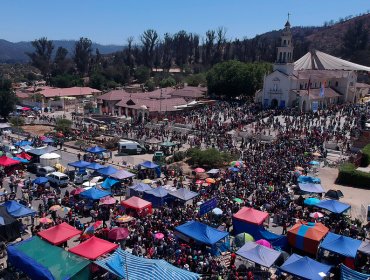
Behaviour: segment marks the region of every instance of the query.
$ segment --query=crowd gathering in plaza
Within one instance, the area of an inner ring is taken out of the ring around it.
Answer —
[[[244,103],[219,101],[213,104],[166,116],[168,120],[152,127],[140,122],[127,123],[122,126],[115,124],[108,124],[105,133],[112,133],[116,136],[144,141],[153,138],[163,141],[170,141],[193,147],[207,148],[211,147],[239,155],[239,163],[234,170],[228,166],[222,167],[209,183],[205,183],[203,175],[198,173],[186,174],[181,169],[171,173],[171,166],[162,166],[162,178],[144,178],[146,174],[141,179],[157,180],[156,186],[168,185],[176,189],[184,187],[200,194],[186,204],[176,201],[170,201],[153,209],[151,214],[136,213],[133,220],[122,223],[116,218],[129,213],[121,205],[121,198],[115,197],[117,202],[107,205],[102,205],[97,201],[88,203],[76,193],[75,187],[62,188],[40,187],[32,183],[28,176],[16,170],[12,174],[0,173],[4,201],[17,200],[37,211],[36,217],[32,216],[30,222],[22,221],[21,232],[29,232],[33,236],[45,229],[64,222],[84,232],[99,221],[103,221],[92,235],[108,240],[108,231],[115,227],[126,227],[129,233],[128,237],[118,242],[122,249],[128,249],[134,255],[152,259],[163,259],[180,268],[200,274],[202,279],[270,279],[271,275],[267,270],[238,263],[235,253],[235,246],[231,246],[227,259],[217,256],[213,256],[208,248],[195,242],[183,242],[176,237],[175,228],[189,221],[195,220],[233,234],[233,215],[245,206],[269,213],[274,224],[283,230],[277,234],[286,235],[288,229],[299,220],[323,223],[331,232],[360,240],[369,238],[370,225],[358,221],[346,215],[327,214],[320,218],[315,218],[310,215],[318,209],[304,205],[304,199],[298,191],[298,177],[295,171],[300,166],[300,175],[315,175],[315,170],[309,162],[316,160],[324,162],[327,152],[325,144],[329,142],[335,143],[341,152],[350,154],[351,140],[360,134],[360,121],[362,113],[355,105],[336,105],[317,112],[304,113],[293,109],[279,109],[261,110],[256,104],[248,102]],[[90,139],[91,131],[99,131],[99,125],[83,123],[81,119],[73,118],[74,126],[81,126],[78,137],[82,139]],[[217,198],[217,206],[222,212],[216,215],[211,212],[199,216],[199,205],[213,198]],[[369,274],[370,256],[360,256],[352,268],[358,269],[366,267]],[[72,242],[82,242],[92,236],[80,235],[77,240],[64,243],[64,247],[70,247]],[[55,119],[49,115],[40,115],[37,120],[53,123]],[[135,179],[121,185],[127,188],[139,182]],[[174,123],[186,125],[187,129],[179,130],[174,129]],[[274,274],[275,279],[286,279],[284,275],[277,270]],[[35,145],[42,145],[37,136],[29,136]],[[50,217],[50,223],[38,223],[41,217]],[[60,205],[64,210],[49,210],[52,205]],[[24,182],[19,191],[15,186],[22,178]],[[154,238],[156,233],[163,233],[163,238]],[[4,136],[9,141],[17,142],[9,136]],[[333,266],[341,264],[339,259]],[[245,136],[236,138],[235,134]],[[265,137],[270,141],[261,141]]]

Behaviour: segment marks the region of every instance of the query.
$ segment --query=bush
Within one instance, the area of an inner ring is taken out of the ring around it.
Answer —
[[[173,160],[174,162],[178,162],[184,160],[185,156],[186,158],[186,153],[182,151],[178,151],[174,153],[173,156]]]
[[[190,165],[197,166],[207,167],[211,168],[215,168],[224,166],[224,163],[227,162],[237,159],[234,155],[225,152],[221,152],[213,148],[212,149],[202,150],[194,148],[195,149],[189,149],[187,152],[187,156],[189,157],[188,162]]]
[[[361,166],[363,167],[367,167],[370,163],[370,144],[367,145],[363,148],[361,152],[362,152]]]
[[[338,176],[336,180],[336,183],[350,186],[364,188],[369,188],[370,190],[370,173],[368,173],[356,170],[356,166],[354,164],[350,163],[345,163],[340,166]]]
[[[71,133],[71,129],[73,122],[71,120],[62,118],[57,118],[56,121],[55,131],[59,131],[66,135],[69,135]]]

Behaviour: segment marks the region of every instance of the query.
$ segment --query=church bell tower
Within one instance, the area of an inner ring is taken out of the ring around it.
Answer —
[[[294,66],[293,55],[293,51],[294,47],[293,46],[292,39],[291,26],[289,20],[289,13],[288,15],[288,19],[286,23],[282,32],[280,45],[277,49],[277,57],[273,67],[275,72],[275,70],[277,70],[289,75],[293,74]]]

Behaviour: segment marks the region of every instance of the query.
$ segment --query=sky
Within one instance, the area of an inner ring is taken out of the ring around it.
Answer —
[[[258,34],[281,29],[287,20],[287,14],[291,13],[290,20],[292,26],[321,26],[324,22],[362,13],[370,10],[370,1],[365,0],[225,0],[81,0],[1,0],[0,33],[0,38],[13,42],[28,41],[43,37],[54,40],[61,39],[77,39],[81,37],[86,37],[97,43],[125,45],[128,37],[133,36],[138,43],[140,35],[145,29],[155,29],[162,38],[165,32],[173,34],[181,30],[196,33],[203,37],[207,30],[225,26],[227,31],[226,35],[228,39],[243,38],[252,38]]]

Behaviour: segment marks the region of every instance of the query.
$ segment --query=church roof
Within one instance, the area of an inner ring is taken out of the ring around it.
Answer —
[[[350,71],[354,70],[361,71],[366,71],[370,72],[370,67],[365,66],[357,64],[341,59],[319,51],[315,50],[309,52],[302,57],[294,63],[294,70],[346,70]]]

